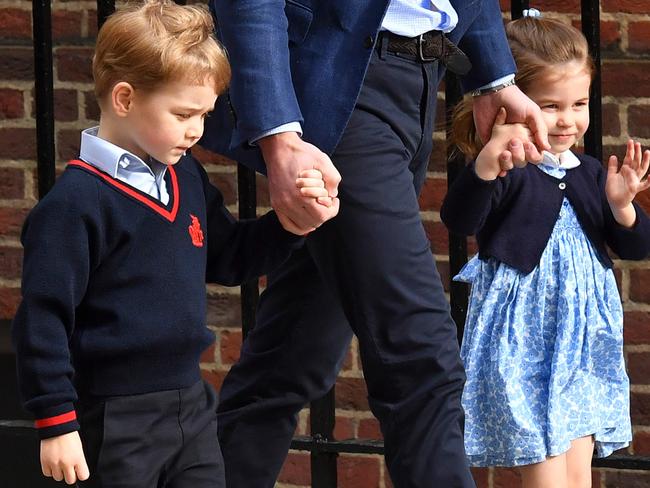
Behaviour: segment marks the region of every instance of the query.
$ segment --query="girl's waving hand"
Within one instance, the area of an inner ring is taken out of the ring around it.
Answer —
[[[613,155],[609,158],[606,184],[605,189],[608,202],[617,221],[625,227],[632,227],[636,219],[636,212],[631,204],[636,195],[650,187],[650,180],[646,177],[650,164],[650,150],[642,151],[641,144],[630,139],[627,144],[626,154],[619,170],[617,157]]]

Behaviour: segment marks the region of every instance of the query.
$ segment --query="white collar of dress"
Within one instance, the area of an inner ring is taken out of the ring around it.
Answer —
[[[543,158],[540,164],[544,164],[553,168],[557,168],[568,169],[574,168],[580,165],[580,161],[574,153],[569,150],[567,150],[556,156],[548,151],[543,151]]]

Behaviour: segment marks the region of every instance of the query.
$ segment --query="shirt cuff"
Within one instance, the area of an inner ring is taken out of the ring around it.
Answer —
[[[263,138],[268,136],[285,132],[295,132],[302,136],[302,128],[300,122],[294,121],[279,126],[264,132],[253,138],[249,142],[250,145],[256,145],[257,141]]]
[[[510,74],[505,76],[504,76],[493,81],[480,87],[476,90],[480,90],[492,88],[511,81],[515,79],[515,74]]]

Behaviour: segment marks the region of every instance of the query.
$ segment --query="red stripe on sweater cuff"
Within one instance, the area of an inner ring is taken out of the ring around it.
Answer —
[[[76,420],[76,411],[71,411],[66,413],[44,419],[40,419],[35,421],[35,428],[41,428],[50,427],[62,424]]]

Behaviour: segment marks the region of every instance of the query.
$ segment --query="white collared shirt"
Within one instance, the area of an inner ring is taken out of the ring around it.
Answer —
[[[380,30],[386,30],[398,35],[409,37],[414,37],[432,30],[438,30],[447,33],[453,30],[458,22],[458,16],[455,10],[448,0],[391,0]]]
[[[169,196],[164,178],[168,166],[150,157],[148,165],[139,157],[97,136],[98,126],[82,131],[81,138],[80,159],[119,180],[157,199],[166,205],[169,201]]]

